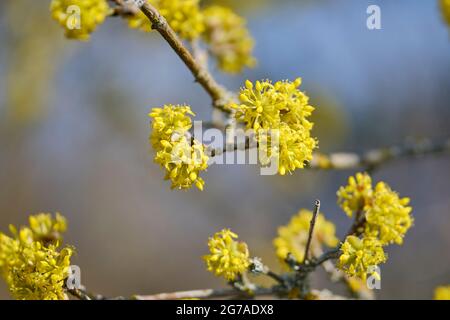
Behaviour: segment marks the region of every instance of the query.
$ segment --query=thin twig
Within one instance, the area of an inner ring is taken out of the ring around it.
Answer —
[[[203,67],[201,63],[197,62],[191,53],[186,47],[175,32],[170,26],[165,19],[153,5],[145,1],[140,9],[150,21],[153,29],[157,30],[168,43],[192,73],[196,80],[205,90],[210,96],[212,98],[213,106],[225,112],[230,112],[225,107],[228,97],[227,91],[220,85],[216,81],[206,68]]]
[[[248,150],[254,148],[258,146],[257,142],[246,136],[244,142],[242,143],[226,144],[223,148],[209,149],[208,150],[208,156],[214,158],[212,157],[220,156],[227,152],[241,151]]]
[[[192,299],[201,298],[205,299],[212,298],[239,297],[244,297],[251,298],[256,296],[267,295],[272,295],[277,293],[277,287],[265,288],[259,287],[251,293],[247,293],[237,290],[233,288],[217,289],[206,289],[198,290],[180,291],[168,293],[164,293],[152,295],[140,295],[134,296],[135,299],[140,300],[167,300],[188,299]]]
[[[371,150],[361,155],[356,153],[346,152],[326,154],[317,153],[313,156],[313,160],[308,164],[308,168],[319,169],[342,170],[362,168],[366,170],[372,170],[392,160],[403,158],[427,155],[450,153],[450,138],[439,141],[433,141],[429,139],[418,140],[390,147]]]
[[[73,288],[71,289],[67,289],[68,294],[69,293],[76,298],[80,300],[99,300],[101,299],[96,299],[96,297],[92,296],[84,290],[79,288]]]
[[[313,234],[314,229],[317,216],[320,209],[320,200],[316,200],[313,212],[313,215],[310,222],[309,232],[307,242],[305,248],[303,263],[307,262],[308,258],[308,256],[312,240]]]
[[[286,282],[284,278],[276,273],[270,270],[268,270],[265,274],[276,281],[280,284],[284,286],[286,285]]]
[[[342,170],[359,169],[372,171],[376,168],[393,160],[412,157],[445,154],[450,154],[450,138],[443,141],[439,141],[423,140],[385,148],[373,149],[361,155],[353,152],[339,152],[327,154],[317,152],[313,154],[313,158],[310,162],[306,164],[306,169],[328,170]],[[235,144],[227,148],[211,150],[209,155],[212,157],[224,154],[224,152],[231,151],[241,150],[250,148],[249,139],[246,137],[246,145],[239,145]],[[256,147],[255,144],[250,147]]]

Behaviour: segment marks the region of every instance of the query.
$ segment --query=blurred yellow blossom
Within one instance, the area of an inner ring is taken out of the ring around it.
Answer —
[[[29,216],[29,222],[30,228],[33,234],[34,241],[40,241],[44,242],[62,240],[62,234],[67,230],[67,224],[66,220],[63,216],[58,213],[57,212],[54,219],[50,213],[38,213],[40,214]]]
[[[440,5],[443,17],[446,23],[450,26],[450,0],[440,0]]]
[[[286,225],[278,228],[278,236],[274,239],[273,243],[275,247],[278,258],[284,262],[288,254],[291,253],[297,261],[303,262],[306,243],[308,238],[310,224],[313,214],[311,210],[301,209],[296,215],[291,218],[290,222]],[[335,225],[331,222],[325,219],[324,214],[320,213],[317,215],[311,246],[311,252],[316,255],[322,253],[322,245],[325,245],[329,247],[335,247],[340,242],[335,235]]]
[[[80,40],[88,40],[91,33],[95,31],[96,27],[100,24],[104,22],[105,18],[112,12],[106,0],[52,0],[50,7],[52,16],[65,30],[65,36],[68,38]]]
[[[39,215],[30,217],[30,228],[23,227],[18,230],[14,226],[10,226],[12,238],[0,232],[0,271],[8,286],[10,291],[14,298],[23,300],[60,299],[67,299],[64,288],[65,280],[69,276],[70,259],[74,251],[68,247],[59,249],[59,241],[55,240],[52,242],[42,238],[57,230],[62,233],[65,229],[65,222],[64,218],[60,216],[54,220],[51,217],[44,214]]]
[[[209,50],[218,60],[219,69],[229,73],[236,73],[240,72],[246,67],[254,67],[256,63],[256,59],[251,55],[254,47],[254,41],[246,27],[246,23],[245,19],[241,17],[228,8],[220,6],[211,6],[203,11],[206,30],[203,34],[203,38],[209,46]]]
[[[440,286],[435,289],[434,295],[434,299],[437,300],[450,300],[450,285],[446,286]]]
[[[179,34],[182,38],[190,40],[197,38],[205,29],[203,18],[199,5],[199,0],[146,0],[152,5],[159,10],[160,14],[165,18],[173,30]],[[128,17],[128,21],[129,27],[139,29],[146,32],[150,32],[152,30],[151,23],[145,15],[140,11],[135,15]]]
[[[366,221],[367,220],[365,234],[378,237],[383,245],[393,243],[402,244],[404,236],[413,223],[413,219],[410,214],[413,209],[408,205],[410,200],[409,198],[400,198],[398,194],[390,189],[388,185],[383,182],[378,182],[373,193],[373,197],[365,215]]]
[[[375,277],[380,278],[379,274],[369,268],[371,268],[385,262],[387,258],[384,252],[381,242],[377,239],[373,237],[365,237],[361,239],[351,235],[346,238],[340,249],[342,253],[339,258],[338,267],[351,277],[356,276],[365,281],[367,276],[368,272],[372,272],[371,275]]]
[[[236,280],[237,276],[240,275],[246,271],[250,264],[248,248],[246,243],[237,241],[238,236],[229,229],[223,229],[222,231],[218,232],[211,237],[208,242],[208,246],[210,251],[210,254],[203,257],[206,263],[208,271],[212,272],[219,277],[223,277],[228,281],[232,281]]]
[[[348,185],[341,187],[340,188],[337,193],[338,198],[338,202],[341,207],[348,216],[352,217],[353,213],[364,209],[369,203],[371,199],[373,191],[372,188],[372,180],[370,176],[366,173],[357,173],[356,175],[348,178]]]

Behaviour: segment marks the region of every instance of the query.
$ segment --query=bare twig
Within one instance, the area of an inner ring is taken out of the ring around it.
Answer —
[[[286,283],[284,278],[276,273],[272,272],[274,271],[268,270],[266,273],[266,275],[273,279],[282,285],[286,285],[284,284]]]
[[[244,150],[248,150],[257,147],[257,142],[248,137],[245,137],[245,141],[242,143],[235,143],[230,145],[228,144],[221,148],[212,149],[208,149],[208,156],[213,157],[219,156],[222,155],[227,152],[232,152],[240,150],[242,151]]]
[[[190,52],[183,43],[175,32],[169,25],[164,17],[159,12],[156,8],[146,1],[145,0],[140,9],[150,21],[152,25],[152,28],[158,31],[185,64],[198,82],[212,98],[213,106],[225,112],[230,112],[225,107],[229,93],[220,85],[216,81],[208,71],[201,63],[197,62]],[[120,6],[124,6],[124,0],[113,0]]]
[[[138,295],[133,298],[140,300],[165,300],[188,299],[205,299],[233,297],[242,297],[251,298],[256,296],[267,295],[272,295],[277,293],[277,287],[265,288],[259,287],[251,293],[247,293],[237,290],[233,288],[217,289],[207,289],[197,290],[181,291],[169,293],[164,293],[152,295]]]
[[[326,154],[317,152],[313,154],[313,158],[311,162],[307,163],[306,169],[329,170],[342,170],[359,169],[371,171],[393,160],[398,159],[421,156],[445,154],[450,154],[450,138],[443,141],[438,141],[424,140],[386,148],[373,149],[361,155],[353,152],[341,152]],[[241,150],[250,148],[249,139],[246,139],[246,145],[235,145],[227,148],[211,150],[209,155],[212,157],[223,154],[224,152],[231,151]],[[258,145],[253,145],[250,147],[255,147]]]
[[[316,219],[320,209],[320,200],[316,200],[313,212],[313,215],[310,222],[309,232],[307,242],[305,248],[303,263],[306,263],[308,259],[308,256],[310,248],[314,230]]]
[[[432,141],[428,139],[424,139],[419,141],[408,142],[403,144],[386,148],[374,149],[367,152],[361,155],[355,153],[347,152],[326,154],[318,153],[315,154],[312,161],[308,164],[309,168],[318,169],[328,169],[341,170],[362,168],[366,170],[372,170],[392,160],[397,159],[411,157],[446,153],[450,153],[450,137],[442,141]]]
[[[74,297],[80,300],[103,300],[104,298],[103,296],[99,295],[95,295],[90,293],[86,291],[84,287],[80,287],[82,288],[71,288],[73,289],[66,288],[68,293],[72,295]]]

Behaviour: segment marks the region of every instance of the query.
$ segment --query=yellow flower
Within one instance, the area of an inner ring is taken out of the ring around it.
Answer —
[[[62,249],[61,251],[57,251],[57,246],[53,245],[46,247],[40,242],[34,242],[27,246],[22,246],[16,262],[11,268],[9,272],[8,283],[11,294],[17,299],[22,300],[61,300],[67,298],[64,289],[65,281],[69,274],[70,260],[73,253],[72,249],[67,247]]]
[[[211,6],[203,11],[205,22],[206,30],[203,35],[204,40],[209,46],[211,53],[217,58],[220,69],[229,73],[236,73],[240,72],[246,67],[254,67],[256,63],[256,59],[251,55],[254,47],[254,41],[246,27],[246,21],[241,17],[228,8],[220,6]]]
[[[389,244],[394,242],[402,245],[404,236],[413,223],[413,219],[410,214],[413,209],[408,205],[410,200],[409,198],[400,198],[398,194],[390,189],[388,185],[383,182],[378,182],[373,193],[373,197],[365,215],[367,223],[365,232],[366,234],[378,237],[383,245]]]
[[[352,217],[353,213],[364,209],[369,203],[371,199],[373,191],[372,188],[372,181],[370,176],[366,173],[357,173],[355,177],[351,176],[348,180],[348,185],[344,187],[340,187],[337,193],[338,199],[338,203],[344,211],[349,217]]]
[[[52,215],[48,213],[41,213],[29,217],[29,222],[30,228],[33,234],[33,239],[36,241],[48,242],[49,241],[57,241],[62,240],[62,233],[66,232],[67,227],[67,223],[65,218],[58,213],[57,212],[54,220]]]
[[[161,165],[166,171],[165,179],[172,181],[172,189],[176,188],[181,189],[188,189],[194,184],[198,189],[203,190],[204,186],[204,180],[199,175],[200,171],[206,170],[208,166],[208,157],[205,153],[205,146],[200,143],[196,140],[191,141],[183,135],[173,141],[162,140],[163,149],[157,152],[155,158],[155,162]]]
[[[258,143],[260,150],[260,163],[264,166],[275,160],[278,164],[278,172],[282,175],[304,167],[306,162],[312,160],[312,152],[317,146],[317,140],[311,136],[312,123],[307,119],[314,109],[308,102],[308,97],[298,89],[301,84],[301,79],[297,78],[294,82],[280,81],[273,84],[269,81],[258,81],[254,84],[247,80],[244,88],[242,88],[239,96],[240,104],[230,103],[228,107],[235,112],[235,119],[246,124],[246,128],[254,130],[257,134]]]
[[[377,239],[373,237],[365,237],[361,239],[355,236],[347,236],[347,237],[341,248],[342,253],[339,258],[338,267],[351,277],[356,276],[365,281],[367,276],[368,272],[372,272],[371,275],[375,277],[379,278],[379,274],[372,270],[369,269],[385,262],[387,258],[384,252],[381,242]]]
[[[247,80],[245,84],[245,88],[242,88],[239,96],[240,104],[232,103],[228,107],[236,111],[236,119],[246,124],[247,129],[252,129],[256,131],[260,129],[276,129],[281,121],[296,130],[302,128],[307,131],[311,130],[313,125],[307,118],[311,115],[314,109],[309,103],[309,99],[304,93],[299,90],[301,83],[301,78],[297,78],[294,82],[284,81],[279,81],[274,84],[267,80],[263,81],[256,81],[255,85],[251,82]]]
[[[247,128],[248,129],[252,129],[256,131],[260,129],[273,129],[278,127],[280,122],[280,112],[282,105],[278,95],[274,88],[273,84],[269,81],[256,81],[255,85],[247,79],[245,86],[246,87],[241,89],[239,97],[241,104],[232,103],[228,106],[236,112],[235,116],[237,120],[245,123]]]
[[[278,237],[275,238],[273,242],[278,257],[283,263],[290,252],[299,262],[303,262],[305,248],[309,233],[310,223],[313,214],[310,210],[302,209],[296,215],[291,218],[289,224],[278,228]],[[329,247],[335,247],[339,242],[335,235],[335,227],[333,223],[325,219],[324,215],[319,213],[317,217],[311,244],[311,252],[316,255],[321,253],[323,244]]]
[[[446,23],[450,26],[450,0],[440,0],[440,5],[442,12],[443,17]]]
[[[296,130],[290,127],[286,123],[281,123],[278,129],[274,129],[273,134],[273,138],[277,139],[277,144],[272,142],[272,136],[269,131],[265,135],[265,130],[260,132],[258,136],[258,142],[260,150],[260,157],[259,159],[262,166],[270,165],[270,161],[276,161],[278,165],[278,173],[283,176],[287,172],[291,173],[298,168],[304,168],[307,162],[311,160],[313,155],[312,153],[317,145],[317,141],[311,137],[309,131],[301,127]]]
[[[437,300],[450,300],[450,285],[446,286],[440,286],[435,289],[434,295],[434,299]]]
[[[50,9],[52,16],[65,30],[65,35],[67,38],[81,40],[88,40],[92,32],[94,32],[97,26],[104,22],[105,18],[112,12],[106,0],[52,0],[50,7]]]
[[[198,189],[203,190],[204,186],[204,180],[199,176],[199,172],[207,169],[209,159],[205,152],[205,146],[196,140],[189,138],[188,130],[192,127],[192,121],[189,116],[195,116],[189,106],[179,106],[167,105],[162,108],[154,108],[149,115],[152,119],[152,132],[150,138],[151,143],[156,153],[154,160],[166,170],[165,180],[172,180],[172,189],[176,188],[181,189],[188,189],[194,184]]]
[[[367,289],[367,287],[366,283],[359,278],[353,277],[347,277],[345,280],[350,290],[355,293],[358,293]]]
[[[191,40],[199,37],[200,35],[205,29],[203,17],[199,7],[199,0],[146,0],[158,9],[160,13],[167,21],[173,30],[179,34],[183,39]],[[140,10],[137,14],[128,18],[129,27],[139,29],[146,32],[150,32],[152,30],[151,23],[145,15]]]
[[[179,134],[181,135],[188,131],[192,126],[192,121],[190,117],[195,115],[189,106],[182,106],[166,105],[162,108],[153,108],[149,115],[152,119],[152,133],[150,138],[152,145],[155,150],[159,150],[163,148],[160,142],[163,141],[170,141],[173,134]]]
[[[18,231],[14,226],[10,226],[12,238],[0,232],[0,272],[7,284],[12,295],[17,299],[30,299],[34,300],[49,299],[66,299],[65,289],[64,288],[65,280],[69,274],[70,259],[73,253],[72,249],[68,247],[59,250],[59,243],[55,238],[53,242],[48,241],[50,235],[54,235],[54,231],[64,232],[66,225],[63,216],[58,216],[54,221],[51,217],[44,214],[30,217],[30,228],[24,226]]]
[[[301,85],[303,79],[297,78],[294,82],[284,81],[275,82],[274,88],[278,93],[279,99],[281,102],[281,111],[282,109],[281,118],[282,122],[286,123],[292,126],[300,126],[308,130],[312,129],[313,125],[307,118],[310,117],[314,109],[309,103],[309,97],[298,89]]]
[[[248,269],[250,262],[248,249],[246,243],[235,241],[239,237],[228,229],[223,229],[222,231],[218,232],[211,237],[208,242],[208,246],[210,251],[210,254],[203,257],[206,263],[208,271],[212,272],[219,277],[223,277],[228,281],[232,281],[236,280],[237,276],[242,274]]]

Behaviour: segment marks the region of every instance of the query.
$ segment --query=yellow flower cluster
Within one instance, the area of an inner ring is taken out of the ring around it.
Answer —
[[[162,16],[165,18],[173,30],[179,34],[182,38],[190,40],[198,38],[205,29],[203,18],[199,5],[199,0],[146,0],[151,4],[157,8]],[[137,14],[128,18],[129,27],[139,29],[146,32],[150,32],[152,29],[151,23],[143,13],[139,11]]]
[[[389,244],[394,242],[400,245],[403,243],[403,237],[406,233],[413,223],[413,219],[410,214],[413,209],[409,206],[410,198],[400,198],[397,193],[391,190],[390,187],[383,182],[379,182],[376,186],[374,191],[374,195],[370,205],[367,209],[365,216],[366,218],[366,229],[365,233],[378,237],[383,245]]]
[[[378,265],[385,262],[387,258],[384,252],[382,245],[378,239],[371,237],[365,237],[361,239],[355,236],[348,236],[341,247],[342,254],[340,256],[338,266],[350,276],[355,276],[365,281],[369,267]],[[379,279],[379,274],[372,270],[371,275]]]
[[[67,38],[81,40],[88,40],[91,34],[99,24],[103,23],[105,19],[111,12],[111,10],[106,0],[52,0],[50,7],[50,9],[52,16],[65,30],[65,35]]]
[[[152,146],[156,152],[155,162],[161,165],[166,171],[165,179],[172,181],[172,188],[187,189],[194,184],[198,189],[203,190],[204,186],[204,180],[199,175],[200,171],[207,170],[209,157],[205,153],[205,146],[196,140],[189,137],[188,132],[192,125],[191,116],[195,116],[189,106],[179,106],[167,105],[162,108],[154,108],[149,115],[152,119],[152,132],[150,138]]]
[[[338,198],[338,202],[341,207],[348,216],[352,218],[353,213],[364,209],[369,203],[373,193],[372,186],[372,180],[370,176],[366,173],[358,173],[354,176],[350,176],[348,179],[348,185],[340,187],[337,193]]]
[[[296,215],[291,218],[290,222],[285,226],[278,227],[278,237],[275,238],[273,242],[278,257],[283,263],[290,252],[298,262],[303,262],[306,243],[308,238],[310,224],[313,214],[311,210],[301,209]],[[322,253],[322,245],[325,245],[329,247],[335,247],[339,242],[335,235],[335,225],[331,222],[325,219],[324,215],[320,213],[317,216],[311,244],[311,252],[316,255]]]
[[[246,27],[246,21],[241,17],[228,8],[220,6],[211,6],[203,11],[206,30],[203,35],[204,40],[209,46],[211,53],[217,58],[218,62],[219,68],[225,72],[232,73],[236,73],[240,72],[246,67],[254,67],[256,64],[256,59],[251,55],[254,47],[254,41]]]
[[[411,213],[412,209],[409,205],[409,198],[400,198],[398,194],[390,189],[390,188],[385,182],[378,182],[374,189],[372,186],[372,179],[367,173],[357,173],[355,177],[348,178],[348,185],[339,189],[337,193],[338,198],[338,202],[347,215],[351,217],[355,213],[357,213],[357,219],[363,222],[364,226],[363,230],[357,230],[362,234],[362,239],[359,239],[362,244],[360,251],[368,251],[367,255],[381,257],[379,251],[383,252],[383,246],[393,243],[402,244],[404,236],[414,222]],[[360,276],[367,271],[368,264],[356,264],[355,260],[348,259],[349,251],[354,244],[357,243],[354,236],[349,236],[341,248],[342,253],[340,263],[341,268],[347,272],[350,276],[356,275]],[[369,252],[378,252],[375,256]],[[380,262],[384,262],[385,259],[380,258]],[[350,239],[353,243],[348,243]]]
[[[440,0],[440,4],[442,12],[443,17],[446,23],[450,26],[450,0]]]
[[[209,239],[208,244],[210,254],[203,257],[209,271],[219,277],[223,277],[228,281],[233,281],[247,270],[250,264],[248,248],[246,243],[237,241],[238,236],[229,229],[224,229],[221,231],[216,233]]]
[[[63,216],[58,213],[57,212],[54,219],[50,213],[41,213],[29,217],[29,224],[33,235],[34,241],[40,241],[46,243],[53,241],[62,241],[62,234],[67,230],[67,224],[66,220]]]
[[[409,205],[410,198],[402,198],[395,192],[384,182],[378,182],[374,189],[372,186],[372,178],[366,173],[357,173],[355,177],[351,176],[348,180],[348,185],[339,189],[337,193],[338,199],[338,203],[350,218],[356,212],[363,214],[366,221],[365,235],[378,237],[383,245],[393,243],[402,244],[403,237],[414,222],[411,214],[412,209]]]
[[[64,218],[58,214],[54,220],[50,214],[40,214],[30,217],[29,221],[30,227],[23,227],[18,230],[14,226],[10,226],[11,237],[0,232],[0,272],[4,278],[14,298],[22,300],[46,300],[67,299],[64,289],[64,282],[68,275],[70,263],[70,259],[73,253],[72,249],[68,247],[59,249],[59,245],[61,238],[61,233],[65,231],[66,227],[66,223]]]
[[[434,299],[437,300],[450,300],[450,285],[446,286],[440,286],[435,289],[434,295]]]
[[[239,97],[240,103],[231,103],[228,107],[235,112],[235,116],[237,120],[246,124],[246,128],[255,130],[259,145],[267,156],[260,158],[261,165],[267,165],[268,158],[275,158],[278,162],[278,172],[283,175],[298,168],[304,168],[306,162],[312,160],[312,152],[317,146],[317,141],[309,134],[314,124],[307,119],[314,109],[309,103],[309,98],[298,89],[301,84],[301,78],[297,78],[294,82],[280,81],[273,84],[269,81],[258,81],[254,84],[247,80],[244,88],[241,89]],[[270,132],[276,133],[277,141],[272,141]]]

